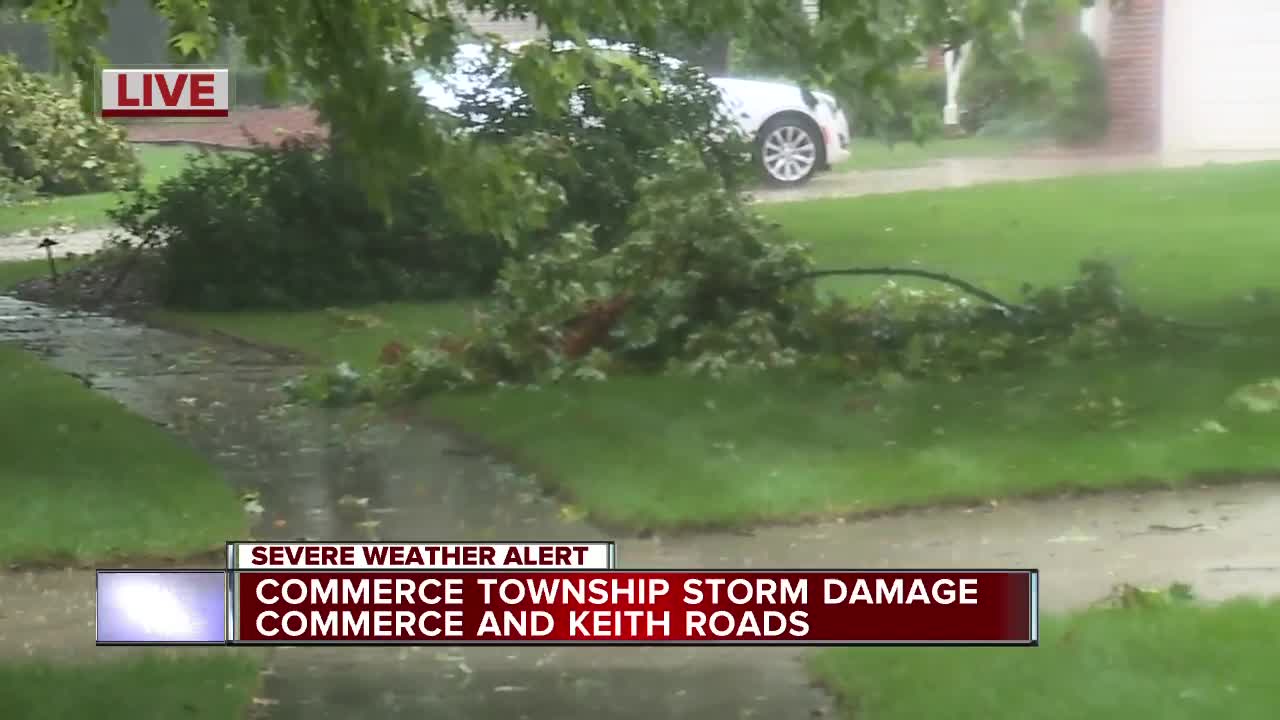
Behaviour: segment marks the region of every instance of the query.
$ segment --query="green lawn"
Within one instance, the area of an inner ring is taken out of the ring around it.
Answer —
[[[922,143],[906,142],[890,144],[871,138],[855,138],[850,148],[851,156],[834,167],[833,171],[839,173],[845,172],[918,167],[930,164],[941,159],[957,157],[1000,157],[1015,154],[1029,145],[1024,141],[985,137],[965,137],[961,138],[939,138]]]
[[[662,528],[709,524],[730,525],[835,513],[853,513],[941,501],[1135,485],[1178,485],[1197,472],[1274,470],[1280,466],[1280,414],[1247,414],[1227,408],[1227,395],[1242,385],[1280,375],[1280,333],[1251,337],[1219,332],[1183,347],[1156,347],[1103,361],[1052,369],[1038,368],[956,384],[927,384],[890,391],[777,377],[725,383],[669,378],[624,378],[602,384],[444,396],[431,400],[431,411],[501,445],[598,520],[635,527]],[[1273,231],[1280,223],[1280,165],[1266,164],[1061,180],[770,206],[764,212],[813,245],[822,266],[886,264],[945,270],[1013,295],[1022,282],[1059,284],[1075,277],[1079,259],[1100,255],[1116,263],[1126,284],[1153,311],[1224,323],[1275,316],[1271,304],[1246,300],[1257,288],[1275,287],[1272,268],[1280,258]],[[337,312],[230,314],[174,313],[166,319],[299,349],[328,364],[343,359],[368,368],[386,340],[414,341],[432,329],[466,327],[463,306],[390,304],[358,311],[381,319],[381,325]],[[1119,416],[1096,417],[1073,408],[1090,398],[1123,405]],[[871,281],[832,281],[826,287],[858,298],[874,285]]]
[[[450,332],[467,330],[471,322],[469,303],[420,303],[396,302],[349,309],[295,313],[265,312],[213,312],[164,311],[156,314],[155,319],[162,324],[227,334],[269,345],[298,350],[320,364],[331,365],[345,361],[360,369],[375,367],[381,347],[392,340],[409,345],[424,341],[432,329]]]
[[[121,197],[120,193],[106,192],[44,199],[14,206],[0,207],[0,235],[61,225],[82,229],[106,226],[111,224],[106,212],[117,205]],[[145,185],[153,186],[174,175],[183,167],[185,157],[195,150],[189,146],[140,145],[135,146],[144,171],[143,176]]]
[[[0,346],[0,437],[5,438],[6,458],[0,465],[0,486],[12,501],[0,503],[0,568],[9,563],[92,562],[131,557],[180,557],[217,548],[229,538],[245,535],[244,513],[232,489],[207,463],[164,431],[112,401],[84,387],[79,381],[49,368],[33,356],[11,347]]]
[[[765,212],[797,237],[813,244],[819,264],[824,267],[894,264],[946,271],[1013,296],[1022,283],[1059,284],[1075,278],[1078,261],[1089,256],[1112,260],[1135,296],[1152,311],[1211,321],[1232,321],[1238,314],[1275,313],[1280,309],[1280,283],[1274,270],[1280,258],[1275,228],[1280,227],[1280,163],[1260,163],[992,185],[970,188],[781,204],[766,207]],[[827,287],[851,294],[864,293],[876,280],[850,279],[830,282]],[[1250,303],[1246,296],[1259,289],[1275,290],[1275,305]]]
[[[174,658],[147,656],[95,663],[66,665],[29,662],[0,665],[0,706],[6,718],[26,720],[68,720],[72,718],[94,718],[98,720],[174,720],[178,718],[199,718],[209,720],[244,720],[258,682],[259,663],[241,654],[217,653]]]
[[[843,715],[856,720],[920,720],[945,716],[949,720],[1070,720],[1203,719],[1272,720],[1280,707],[1280,689],[1275,669],[1280,663],[1280,604],[1242,600],[1211,608],[1187,606],[1142,610],[1095,610],[1044,622],[1041,648],[869,648],[822,651],[812,664],[818,676],[843,702]]]
[[[947,501],[978,500],[1072,489],[1095,490],[1121,485],[1176,486],[1198,471],[1268,471],[1280,467],[1280,413],[1265,415],[1227,409],[1225,400],[1238,386],[1279,374],[1280,339],[1240,344],[1153,352],[1050,370],[1038,369],[951,384],[925,384],[886,391],[783,377],[730,382],[667,378],[624,378],[597,385],[445,396],[431,400],[431,410],[516,453],[534,472],[602,522],[620,526],[664,529],[701,524],[730,525],[817,515],[858,513]],[[1074,408],[1087,398],[1123,401],[1125,410],[1113,417]],[[1227,432],[1201,431],[1207,421],[1217,421]]]

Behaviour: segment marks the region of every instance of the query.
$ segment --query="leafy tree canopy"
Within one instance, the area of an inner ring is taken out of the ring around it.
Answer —
[[[957,47],[970,41],[1015,52],[1018,45],[999,41],[1017,32],[1012,13],[1043,14],[1091,3],[1086,0],[821,0],[819,22],[809,23],[794,0],[153,0],[154,8],[171,22],[174,59],[195,62],[213,52],[223,36],[241,37],[249,60],[266,67],[275,86],[295,81],[313,91],[316,107],[334,131],[336,146],[351,160],[351,168],[374,199],[422,168],[449,176],[450,186],[461,190],[474,221],[514,231],[534,213],[520,212],[545,201],[545,191],[526,178],[513,148],[485,148],[447,132],[448,123],[424,110],[410,80],[413,68],[445,64],[465,35],[464,11],[502,18],[537,18],[551,38],[579,41],[592,37],[626,38],[647,46],[660,46],[663,32],[675,26],[691,41],[729,35],[746,40],[783,74],[801,83],[829,87],[848,97],[882,98],[898,76],[896,71],[936,45]],[[626,62],[588,50],[553,53],[544,46],[530,46],[514,58],[517,78],[541,112],[560,112],[572,88],[589,82],[605,103],[628,96],[628,88],[617,86],[617,73],[594,72],[604,63]],[[61,61],[84,82],[86,107],[91,107],[95,72],[102,62],[95,41],[107,31],[109,0],[0,0],[0,10],[15,9],[49,24],[54,47]],[[639,63],[632,74],[638,84],[647,80]]]

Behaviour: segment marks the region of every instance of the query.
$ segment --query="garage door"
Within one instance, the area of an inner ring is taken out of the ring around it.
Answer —
[[[1280,150],[1280,0],[1164,0],[1163,96],[1162,109],[1163,143],[1169,150]]]

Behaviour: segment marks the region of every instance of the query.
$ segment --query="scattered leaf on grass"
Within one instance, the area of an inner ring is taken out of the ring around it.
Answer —
[[[1272,378],[1241,387],[1232,394],[1228,401],[1232,406],[1256,413],[1270,413],[1280,410],[1280,378]]]
[[[1228,432],[1228,429],[1216,420],[1210,419],[1204,421],[1196,428],[1196,432],[1200,432],[1220,434],[1224,434]]]
[[[559,514],[562,522],[571,523],[580,521],[585,518],[587,514],[585,510],[572,505],[564,505],[560,507]]]
[[[244,510],[249,513],[256,514],[262,513],[264,509],[260,502],[260,495],[256,492],[246,492],[241,495],[241,500]]]

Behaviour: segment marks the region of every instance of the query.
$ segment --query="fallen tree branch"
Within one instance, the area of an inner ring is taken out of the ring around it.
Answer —
[[[910,268],[888,267],[868,267],[811,271],[788,278],[784,283],[788,285],[798,282],[826,277],[841,276],[900,276],[924,278],[959,288],[967,293],[985,301],[1005,312],[1035,313],[1033,308],[1008,302],[992,293],[969,282],[945,273]]]

